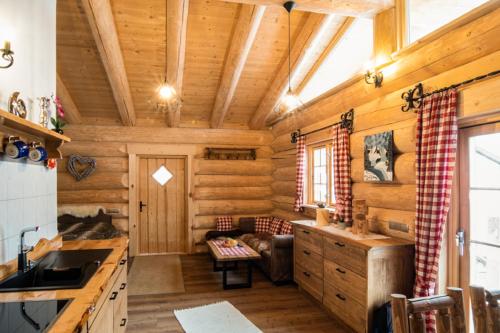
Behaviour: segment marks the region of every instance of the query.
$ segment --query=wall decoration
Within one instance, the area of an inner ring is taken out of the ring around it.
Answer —
[[[364,139],[364,181],[369,182],[389,182],[393,181],[393,132],[389,131],[373,135],[367,136]]]
[[[26,119],[27,115],[27,111],[25,102],[20,97],[19,99],[20,92],[15,92],[9,97],[8,104],[8,111],[11,113],[24,119]]]
[[[220,148],[206,148],[205,153],[205,159],[214,160],[256,160],[256,149],[252,149]]]
[[[96,166],[96,160],[90,157],[84,157],[77,155],[71,155],[68,159],[67,169],[70,174],[78,181],[80,181],[85,178],[89,177],[91,174],[95,172]]]
[[[38,97],[40,110],[39,119],[38,124],[46,128],[48,127],[49,112],[50,102],[51,102],[49,98],[45,97],[40,97],[39,99]]]

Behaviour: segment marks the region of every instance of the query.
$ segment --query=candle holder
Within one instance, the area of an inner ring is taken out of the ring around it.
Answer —
[[[3,59],[8,62],[7,65],[0,65],[0,68],[4,69],[8,68],[12,66],[14,62],[14,56],[13,58],[14,53],[11,49],[10,43],[9,41],[5,41],[4,46],[4,48],[0,49],[1,54]]]

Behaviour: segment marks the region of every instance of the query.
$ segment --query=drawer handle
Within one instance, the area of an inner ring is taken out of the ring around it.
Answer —
[[[336,297],[343,301],[347,300],[346,299],[345,297],[340,294],[336,294]]]
[[[126,259],[122,259],[120,262],[120,265],[124,265],[127,261]]]
[[[121,327],[125,326],[127,322],[127,318],[123,318],[121,321],[120,325]]]
[[[306,234],[310,234],[310,232],[306,230],[302,230],[303,233]]]
[[[122,283],[120,287],[120,290],[122,290],[126,288],[127,284],[126,283]]]
[[[347,272],[339,268],[336,268],[336,271],[342,274],[345,274]]]
[[[345,244],[339,242],[335,242],[335,246],[336,245],[339,247],[345,247]]]
[[[113,293],[112,291],[111,297],[108,299],[112,300],[115,300],[117,298],[118,292],[114,291]]]
[[[303,252],[304,254],[309,256],[311,253],[309,251],[305,250]]]
[[[303,273],[306,277],[310,277],[310,273],[306,272],[303,272]]]

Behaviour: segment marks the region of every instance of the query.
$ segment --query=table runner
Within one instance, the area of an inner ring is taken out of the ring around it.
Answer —
[[[250,254],[248,250],[244,247],[240,246],[232,247],[224,247],[223,245],[225,241],[223,240],[214,240],[213,242],[217,248],[221,255],[228,256],[245,256]]]

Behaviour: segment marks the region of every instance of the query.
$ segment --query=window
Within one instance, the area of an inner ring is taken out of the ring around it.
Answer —
[[[308,204],[314,204],[322,202],[331,206],[334,202],[333,168],[332,157],[332,145],[323,143],[320,144],[309,146],[308,151],[308,159],[309,163],[308,174],[308,193],[307,200]]]
[[[409,42],[411,43],[419,39],[445,25],[475,8],[489,1],[487,0],[449,0],[445,1],[441,0],[408,0],[409,32]]]
[[[307,102],[311,100],[351,78],[358,73],[360,73],[372,56],[373,50],[373,20],[369,19],[359,18],[354,21],[340,41],[330,52],[321,65],[300,93],[299,97],[303,103]]]

